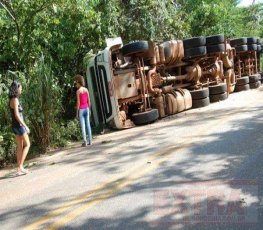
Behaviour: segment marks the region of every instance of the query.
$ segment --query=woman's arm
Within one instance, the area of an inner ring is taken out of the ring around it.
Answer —
[[[80,103],[79,94],[79,90],[77,90],[76,95],[77,98],[76,103],[76,117],[79,118],[79,109]]]

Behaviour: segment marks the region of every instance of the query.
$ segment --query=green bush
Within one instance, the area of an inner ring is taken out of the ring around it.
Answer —
[[[22,97],[23,97],[25,112],[26,123],[28,123],[32,134],[33,144],[40,146],[44,153],[47,148],[53,141],[51,137],[51,131],[53,127],[57,127],[59,123],[59,118],[63,111],[61,103],[62,91],[58,83],[57,79],[54,75],[51,69],[51,64],[52,60],[48,59],[46,60],[43,55],[38,62],[36,62],[35,66],[29,74],[30,80],[26,86]]]
[[[52,146],[55,147],[59,146],[60,147],[66,146],[69,140],[73,141],[77,141],[81,139],[81,131],[79,123],[77,120],[73,120],[66,122],[66,121],[59,124],[56,124],[52,127],[51,132],[51,138],[53,141],[53,142]]]
[[[12,133],[8,130],[2,130],[0,134],[0,168],[5,166],[9,163],[13,163],[16,162],[16,146],[14,137]]]

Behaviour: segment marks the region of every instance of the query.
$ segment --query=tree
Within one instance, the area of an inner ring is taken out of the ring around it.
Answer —
[[[235,19],[236,15],[237,7],[236,7],[239,1],[233,0],[187,0],[178,0],[177,3],[178,7],[184,16],[184,19],[188,25],[188,36],[192,36],[209,35],[218,34],[222,33],[230,37],[234,35],[237,27],[238,27],[238,23]]]

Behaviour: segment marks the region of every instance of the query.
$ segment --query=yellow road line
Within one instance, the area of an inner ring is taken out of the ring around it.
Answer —
[[[163,158],[157,158],[166,152],[173,149],[178,145],[185,144],[185,142],[182,143],[179,143],[169,146],[158,152],[156,152],[148,158],[148,160],[141,163],[124,172],[122,175],[115,178],[104,184],[98,186],[94,189],[90,191],[79,196],[71,201],[68,202],[61,207],[49,213],[33,223],[22,229],[27,230],[33,230],[54,218],[57,217],[69,209],[83,202],[92,195],[98,192],[100,192],[108,188],[115,183],[119,181],[124,180],[124,181],[115,186],[107,192],[100,195],[96,198],[92,200],[88,201],[88,203],[70,212],[58,221],[48,227],[48,229],[56,229],[64,225],[72,220],[94,205],[95,204],[108,198],[117,191],[132,183],[136,179],[145,174],[155,165],[154,169],[155,168],[168,158],[174,151],[164,155]],[[232,117],[224,117],[219,119],[216,124],[213,123],[209,126],[199,131],[197,135],[209,130],[210,127],[217,127],[231,118]],[[183,149],[191,145],[194,141],[192,140],[185,145],[177,148],[178,149]],[[156,163],[150,165],[151,167],[145,167],[147,161],[153,161],[157,159]],[[139,173],[131,175],[125,179],[125,177],[134,172],[138,169],[144,167]],[[224,114],[225,116],[229,114],[233,115],[234,110],[230,110],[232,112]],[[236,109],[236,111],[240,111],[240,109]]]
[[[169,150],[169,149],[174,146],[168,146],[168,147],[164,149],[161,151],[157,152],[151,156],[148,160],[141,163],[124,172],[121,176],[118,176],[106,183],[98,186],[94,189],[88,192],[83,194],[72,200],[63,205],[63,206],[52,211],[35,222],[22,229],[27,230],[31,230],[35,229],[39,226],[47,222],[51,219],[56,217],[60,215],[64,212],[72,207],[81,203],[96,192],[99,192],[107,188],[117,182],[121,180],[125,179],[125,177],[145,165],[147,161],[150,161],[154,160],[157,157],[163,153]]]
[[[150,164],[142,170],[141,170],[137,173],[129,176],[126,180],[118,184],[108,191],[104,192],[104,193],[97,196],[96,198],[89,201],[85,204],[67,214],[62,218],[56,222],[55,222],[46,228],[46,230],[53,230],[58,229],[63,226],[70,222],[77,217],[96,204],[108,198],[113,194],[125,187],[129,185],[137,179],[151,171],[156,168],[162,163],[168,159],[174,152],[175,151],[172,151],[162,156],[162,158],[157,159]],[[185,148],[187,146],[183,146],[178,148],[178,150],[181,149]],[[188,147],[191,144],[187,144]]]

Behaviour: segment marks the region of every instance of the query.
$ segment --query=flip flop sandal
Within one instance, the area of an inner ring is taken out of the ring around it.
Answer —
[[[18,172],[14,175],[18,176],[22,176],[27,174],[26,173],[21,171],[16,171]]]
[[[21,168],[21,172],[25,173],[23,174],[28,174],[30,172],[28,170],[23,168],[22,170]]]

